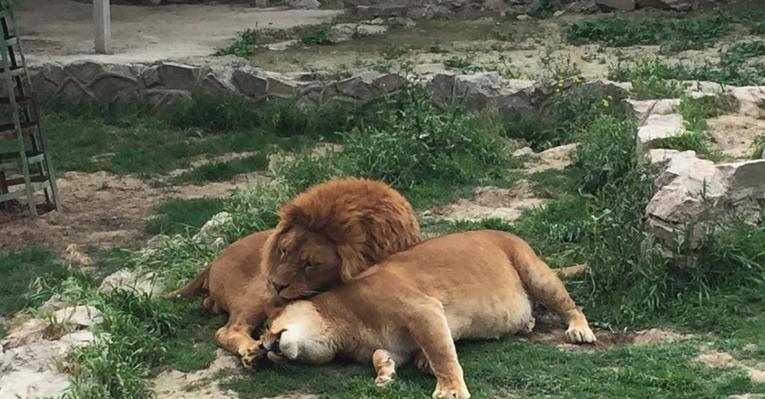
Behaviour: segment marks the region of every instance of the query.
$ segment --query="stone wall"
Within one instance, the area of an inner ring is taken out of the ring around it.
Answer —
[[[653,234],[667,245],[672,246],[678,237],[685,237],[692,249],[700,242],[706,229],[713,223],[733,217],[740,218],[752,223],[760,223],[762,215],[761,210],[765,203],[765,159],[743,160],[716,163],[710,160],[699,158],[695,152],[657,148],[658,139],[675,136],[684,132],[684,121],[682,116],[674,111],[679,99],[649,101],[634,101],[633,105],[642,122],[637,133],[637,147],[639,155],[646,157],[650,163],[653,182],[652,190],[653,194],[645,210],[647,227]],[[743,109],[758,109],[757,104],[765,104],[765,87],[734,87],[728,89],[730,94],[737,98]],[[720,90],[718,85],[708,84],[689,94],[696,96],[714,94]]]
[[[545,7],[543,0],[455,0],[451,1],[435,0],[345,0],[344,5],[351,14],[367,18],[388,17],[433,18],[447,17],[453,15],[472,16],[492,12],[519,14],[531,13]],[[653,8],[677,11],[686,11],[717,2],[717,0],[545,0],[555,8],[565,11],[574,12],[628,11],[640,8]]]
[[[86,61],[67,64],[46,64],[32,70],[32,79],[35,92],[42,101],[60,101],[108,103],[129,100],[147,101],[157,108],[163,108],[179,100],[198,95],[237,95],[249,98],[255,103],[274,97],[296,98],[299,105],[306,106],[332,100],[367,102],[383,95],[394,95],[406,81],[406,77],[391,73],[365,72],[342,78],[332,78],[312,73],[294,73],[282,74],[266,72],[247,65],[218,67],[198,66],[167,62],[155,64],[104,64]],[[436,100],[441,103],[461,102],[469,109],[476,110],[490,108],[505,114],[540,109],[562,87],[555,82],[541,84],[526,80],[505,80],[494,71],[472,75],[461,75],[442,73],[427,78],[426,83]],[[623,91],[619,84],[603,81],[595,81],[576,85],[577,88],[595,87],[604,93],[613,95]],[[563,89],[575,89],[574,84],[564,82]]]

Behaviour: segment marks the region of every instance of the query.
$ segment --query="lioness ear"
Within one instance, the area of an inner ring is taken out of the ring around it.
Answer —
[[[338,246],[337,250],[341,260],[340,276],[342,281],[346,283],[350,281],[360,273],[366,269],[368,265],[362,254],[362,251],[348,244],[342,244]]]

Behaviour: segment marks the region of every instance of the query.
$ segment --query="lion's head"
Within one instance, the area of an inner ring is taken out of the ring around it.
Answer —
[[[327,289],[341,282],[347,282],[373,264],[394,253],[407,249],[421,241],[419,225],[409,202],[395,190],[381,182],[362,179],[341,179],[313,186],[282,207],[279,212],[280,222],[263,248],[263,270],[269,270],[269,283],[281,298],[289,300],[310,296]]]

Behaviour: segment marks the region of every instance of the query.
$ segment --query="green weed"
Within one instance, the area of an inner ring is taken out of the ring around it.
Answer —
[[[734,96],[727,94],[720,94],[718,95],[708,95],[695,98],[687,96],[682,97],[677,110],[683,117],[686,125],[686,129],[696,132],[704,132],[706,129],[706,119],[737,111],[739,107],[738,101]]]
[[[679,82],[655,77],[651,77],[635,79],[631,81],[632,85],[631,96],[637,100],[654,99],[675,98],[679,97],[685,92],[684,85]]]
[[[171,234],[198,229],[215,214],[223,210],[224,202],[222,199],[212,198],[180,199],[174,198],[165,201],[158,205],[153,211],[154,217],[147,222],[144,230],[150,234]]]
[[[635,142],[634,133],[636,126],[634,122],[629,120],[621,120],[611,115],[602,115],[595,120],[590,127],[582,133],[582,143],[577,153],[577,164],[586,173],[582,182],[583,188],[589,192],[595,192],[607,184],[620,179],[635,168],[634,154],[635,150]]]
[[[664,52],[674,52],[691,49],[700,49],[710,46],[730,31],[730,19],[719,12],[691,17],[684,16],[680,17],[668,14],[659,14],[653,17],[635,18],[618,15],[607,16],[592,20],[576,22],[567,29],[566,36],[569,42],[575,44],[596,43],[618,47],[641,45],[661,45]]]
[[[298,40],[305,45],[330,45],[334,43],[334,41],[331,36],[331,24],[327,23],[313,25],[301,28],[298,33]]]
[[[259,32],[255,29],[246,29],[238,34],[237,38],[227,45],[216,50],[215,55],[221,56],[224,55],[234,55],[242,57],[250,56],[263,49],[263,45],[260,43],[259,36],[260,38]]]
[[[51,252],[35,247],[31,247],[18,251],[0,253],[0,272],[4,276],[0,282],[0,316],[9,317],[18,311],[28,307],[38,305],[49,298],[34,295],[33,283],[40,284],[56,284],[70,276],[71,274],[67,267],[57,260]]]
[[[562,8],[561,3],[557,0],[541,0],[533,2],[531,8],[527,14],[535,18],[546,18],[551,17],[554,13]]]
[[[464,57],[455,56],[443,60],[444,66],[450,69],[454,69],[460,71],[460,73],[466,74],[478,72],[484,70],[481,66],[475,65],[470,58],[466,56]]]
[[[170,179],[168,183],[174,185],[194,184],[201,185],[208,182],[217,182],[229,180],[237,175],[258,171],[265,170],[268,165],[268,160],[266,156],[261,153],[260,153],[228,161],[218,161],[204,164],[194,168]]]
[[[765,134],[756,137],[754,143],[754,149],[752,155],[752,159],[765,159]]]

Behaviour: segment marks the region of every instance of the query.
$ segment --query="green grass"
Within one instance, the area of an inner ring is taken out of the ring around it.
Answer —
[[[224,200],[216,198],[207,198],[185,199],[172,198],[164,201],[153,210],[154,217],[147,222],[143,230],[150,234],[174,234],[198,229],[214,215],[224,210]]]
[[[36,247],[31,247],[18,251],[0,253],[0,273],[4,276],[0,281],[0,316],[9,317],[16,312],[25,308],[38,305],[48,299],[33,295],[35,291],[32,283],[54,285],[70,276],[70,272],[66,266],[56,259],[53,253]]]
[[[625,119],[631,112],[626,106],[619,94],[614,93],[615,97],[608,93],[593,92],[584,86],[579,86],[561,93],[552,99],[548,105],[538,113],[528,112],[514,114],[507,116],[504,122],[503,135],[509,138],[522,140],[534,150],[539,151],[561,145],[579,141],[581,133],[585,130],[601,115],[612,115]]]
[[[258,153],[233,160],[225,161],[219,161],[203,164],[170,179],[168,183],[175,185],[194,184],[203,184],[209,182],[217,182],[229,180],[239,174],[265,170],[268,165],[268,158],[262,153]]]
[[[598,43],[609,46],[622,47],[640,45],[661,45],[661,49],[665,52],[674,52],[691,49],[702,49],[710,46],[730,31],[730,22],[728,17],[721,13],[713,13],[690,16],[667,13],[656,13],[639,17],[618,15],[611,15],[592,20],[576,22],[567,29],[566,36],[569,42],[575,44]]]
[[[684,118],[686,131],[680,134],[658,140],[655,144],[658,148],[672,149],[682,151],[692,150],[705,159],[718,160],[722,159],[722,155],[719,151],[714,149],[712,144],[706,134],[707,119],[727,113],[735,112],[738,108],[739,104],[735,97],[726,94],[722,95],[705,96],[697,98],[683,96],[678,107],[678,111]]]
[[[719,398],[738,393],[763,392],[765,386],[753,384],[742,372],[734,369],[713,370],[692,363],[697,350],[691,343],[640,347],[627,347],[600,351],[577,353],[566,352],[551,346],[532,345],[511,338],[498,342],[472,342],[458,344],[458,351],[468,387],[475,398],[511,397],[516,396],[527,398],[617,398]],[[429,398],[436,381],[407,365],[399,369],[397,381],[384,388],[374,387],[372,365],[357,365],[313,367],[293,365],[260,370],[250,375],[234,378],[222,386],[235,390],[242,398],[262,398],[295,391],[314,393],[333,398]]]
[[[746,41],[733,43],[722,52],[718,63],[708,62],[700,65],[677,62],[669,62],[656,57],[641,58],[630,64],[617,63],[609,68],[608,79],[620,81],[656,82],[657,86],[661,81],[672,80],[688,80],[711,81],[735,86],[761,85],[765,80],[765,64],[755,59],[765,51],[765,44],[761,41]]]

